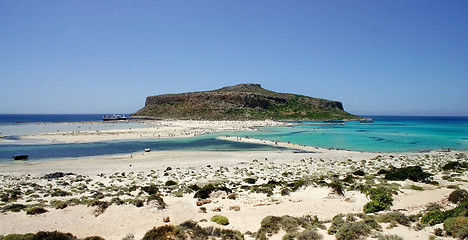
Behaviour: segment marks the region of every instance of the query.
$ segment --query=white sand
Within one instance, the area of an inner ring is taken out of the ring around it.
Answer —
[[[387,168],[390,164],[397,167],[416,164],[424,166],[429,171],[454,158],[454,153],[374,153],[334,150],[234,137],[225,139],[276,145],[302,150],[308,152],[299,152],[292,150],[261,152],[209,152],[187,151],[159,151],[144,153],[82,158],[43,162],[25,162],[6,165],[0,165],[0,175],[3,179],[1,186],[5,188],[24,182],[65,189],[70,187],[60,185],[61,182],[73,179],[76,175],[50,181],[39,178],[45,174],[58,171],[75,173],[91,179],[87,184],[90,190],[100,188],[98,182],[106,186],[121,186],[133,184],[143,186],[153,183],[162,186],[168,180],[174,180],[180,184],[187,185],[195,183],[201,186],[210,182],[236,183],[240,185],[246,185],[242,180],[250,176],[258,178],[257,184],[265,183],[270,179],[285,181],[292,179],[337,175],[342,177],[358,169],[374,174],[379,168]],[[344,197],[331,194],[331,189],[312,184],[286,196],[281,195],[278,188],[270,198],[262,193],[237,190],[238,194],[236,200],[227,199],[225,192],[216,192],[210,196],[211,203],[204,205],[207,209],[207,213],[200,213],[192,193],[185,193],[183,197],[177,197],[165,192],[162,197],[167,204],[167,209],[159,210],[152,204],[138,208],[132,205],[112,205],[102,214],[96,217],[93,213],[94,208],[81,205],[58,210],[48,207],[48,213],[33,216],[27,215],[24,211],[17,213],[6,212],[0,215],[0,234],[35,232],[40,230],[70,232],[79,237],[98,235],[108,239],[121,239],[128,233],[133,233],[136,239],[141,239],[145,232],[156,226],[164,225],[163,217],[169,216],[173,225],[189,220],[199,221],[206,218],[209,222],[200,222],[200,226],[216,226],[208,220],[217,213],[228,217],[230,224],[225,228],[254,232],[258,230],[261,221],[266,215],[318,216],[320,220],[330,219],[338,213],[362,213],[362,207],[369,199],[358,191],[346,191]],[[130,132],[119,130],[95,133],[57,134],[34,136],[57,142],[84,142],[114,139],[131,139],[141,135],[145,138],[156,134],[170,136],[191,136],[210,131],[251,130],[256,126],[283,124],[272,122],[230,122],[168,121],[159,127],[147,129],[135,129]],[[448,182],[440,179],[441,187],[425,184],[416,184],[410,181],[398,182],[401,192],[396,196],[392,209],[411,214],[420,212],[431,203],[438,203],[447,206],[447,196],[452,190],[445,187],[455,184],[467,190],[468,186],[466,182]],[[434,229],[428,228],[418,231],[404,227],[390,229],[384,229],[385,233],[397,234],[407,239],[427,239]],[[411,184],[425,187],[425,192],[407,189]],[[325,240],[335,238],[322,231]],[[229,210],[231,206],[240,206],[240,211]],[[26,199],[19,199],[18,203],[26,203]],[[220,208],[222,212],[213,212],[214,208]],[[460,178],[467,180],[466,172]],[[172,167],[171,171],[165,171],[167,167]],[[125,177],[119,177],[125,171]],[[279,235],[273,238],[282,239]],[[48,196],[45,200],[53,200]],[[431,156],[428,160],[425,155]]]

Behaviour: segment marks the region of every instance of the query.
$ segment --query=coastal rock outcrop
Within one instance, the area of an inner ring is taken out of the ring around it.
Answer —
[[[146,97],[145,107],[131,115],[137,117],[167,118],[186,119],[231,120],[245,120],[256,119],[261,120],[265,119],[284,120],[330,119],[331,118],[357,118],[357,117],[344,111],[343,106],[341,102],[328,100],[293,94],[275,92],[264,89],[258,84],[241,84],[210,91],[185,93],[177,94],[168,94]]]

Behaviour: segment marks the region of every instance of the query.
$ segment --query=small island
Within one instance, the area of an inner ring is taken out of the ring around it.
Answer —
[[[345,111],[341,102],[287,93],[279,93],[264,89],[260,84],[237,84],[239,85],[224,87],[218,90],[175,94],[167,94],[147,97],[145,106],[131,116],[138,117],[165,119],[215,120],[316,120],[339,119],[357,119],[361,118]]]

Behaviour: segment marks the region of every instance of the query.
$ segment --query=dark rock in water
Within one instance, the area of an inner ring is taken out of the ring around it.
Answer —
[[[12,159],[17,160],[28,160],[29,155],[17,155],[12,157],[14,158]]]
[[[50,179],[54,179],[59,178],[70,175],[74,175],[74,173],[66,173],[60,172],[56,172],[54,173],[47,174],[42,178]]]

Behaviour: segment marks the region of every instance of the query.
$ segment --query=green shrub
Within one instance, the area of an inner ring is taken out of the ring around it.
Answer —
[[[463,163],[451,161],[451,162],[446,163],[442,168],[442,170],[446,170],[446,171],[462,169],[467,167],[466,164],[467,163]]]
[[[450,193],[450,194],[448,198],[449,201],[453,203],[459,203],[465,201],[467,198],[468,193],[467,190],[463,189],[458,189]]]
[[[363,208],[364,213],[372,213],[389,209],[392,206],[393,202],[393,198],[391,193],[389,190],[382,188],[372,188],[368,190],[367,194],[371,200],[371,201],[365,204]]]
[[[466,228],[468,228],[468,217],[452,217],[447,219],[444,223],[444,230],[450,235],[456,237],[458,237],[459,233],[466,236]]]
[[[343,196],[344,196],[343,184],[342,183],[339,179],[333,179],[330,184],[327,185],[331,188],[332,188],[332,192],[338,195]]]
[[[82,240],[105,240],[105,239],[99,236],[89,236],[91,237],[87,237]]]
[[[305,229],[304,231],[300,232],[290,232],[283,236],[282,240],[319,240],[323,239],[323,236],[313,229]]]
[[[346,222],[343,219],[344,215],[342,214],[337,214],[339,215],[335,215],[332,219],[330,228],[328,230],[328,234],[331,235],[336,233],[341,225],[342,225]]]
[[[27,233],[25,234],[11,234],[4,236],[3,235],[3,240],[31,240],[34,236],[35,235],[31,233]]]
[[[368,236],[372,231],[373,230],[371,227],[367,225],[363,222],[351,222],[353,223],[346,222],[339,227],[337,232],[335,236],[337,240],[353,240]]]
[[[157,186],[153,184],[152,184],[148,186],[145,186],[141,187],[141,191],[142,190],[150,195],[155,194],[159,192],[159,190]]]
[[[411,219],[404,214],[399,212],[388,212],[388,213],[381,215],[378,216],[377,219],[378,222],[383,222],[390,223],[395,225],[398,224],[403,225],[409,227],[411,223]]]
[[[198,191],[200,188],[198,185],[194,184],[190,185],[189,184],[188,188],[194,191]]]
[[[217,191],[224,191],[228,194],[232,192],[232,190],[224,186],[217,187],[213,186],[215,185],[209,184],[200,189],[194,194],[194,198],[204,199],[209,198],[209,196],[212,192]]]
[[[150,240],[175,239],[176,235],[176,231],[174,226],[170,225],[165,225],[157,228],[156,227],[152,229],[145,233],[143,240]]]
[[[105,212],[105,211],[111,204],[109,202],[96,200],[91,203],[90,206],[96,207],[93,212],[94,212],[94,215],[97,216]]]
[[[380,169],[377,173],[378,175],[382,175],[388,173],[388,170],[382,169]]]
[[[202,188],[197,191],[194,196],[194,198],[205,199],[209,198],[209,195],[215,190],[215,186],[211,184],[207,184],[209,185],[206,185]]]
[[[35,234],[31,240],[77,240],[77,238],[70,233],[64,233],[56,231],[52,232],[44,232],[42,231]]]
[[[243,180],[245,181],[243,182],[245,182],[249,184],[255,184],[257,180],[258,179],[252,178],[247,178]]]
[[[178,197],[183,197],[183,193],[180,191],[173,191],[172,194],[173,196]]]
[[[385,235],[379,234],[377,240],[404,240],[403,238],[397,235]]]
[[[68,207],[68,203],[63,201],[57,200],[53,200],[52,202],[51,200],[51,205],[56,209],[66,209],[64,208]]]
[[[160,210],[165,209],[167,205],[166,204],[161,196],[154,194],[147,197],[147,204],[148,204],[153,201],[156,202],[157,206],[158,209]]]
[[[423,191],[424,189],[425,188],[415,185],[410,185],[410,189],[418,191]]]
[[[279,224],[281,220],[281,218],[276,216],[268,216],[262,219],[260,229],[258,230],[256,235],[256,239],[260,239],[263,240],[268,239],[267,236],[270,236],[276,233],[281,229]]]
[[[210,221],[214,222],[221,225],[228,225],[229,223],[229,221],[227,217],[220,215],[213,215],[215,216],[211,217]]]
[[[433,176],[430,173],[424,172],[420,166],[411,166],[409,167],[397,168],[393,168],[389,170],[390,171],[385,174],[385,179],[395,181],[403,181],[407,179],[409,179],[415,182],[429,182],[429,177]]]
[[[177,185],[177,182],[176,182],[172,180],[168,180],[167,182],[166,180],[165,186],[172,186]]]
[[[71,196],[72,194],[66,191],[59,189],[54,189],[54,190],[51,194],[52,197],[56,197],[58,196],[62,197],[67,196]]]
[[[353,174],[353,175],[358,176],[364,176],[365,174],[365,172],[361,170],[356,170],[358,171],[354,171]]]
[[[137,207],[142,207],[144,206],[144,202],[140,199],[134,199],[132,203]]]
[[[33,207],[29,209],[26,212],[26,214],[30,215],[34,215],[41,214],[48,212],[45,208],[41,207]]]

